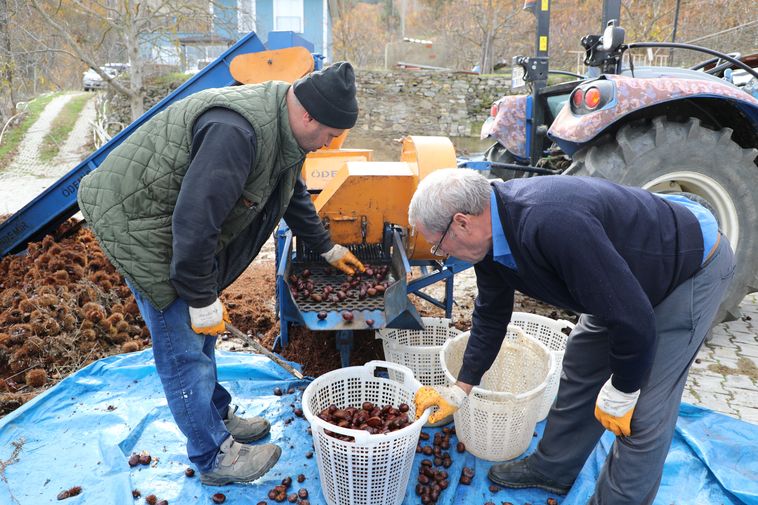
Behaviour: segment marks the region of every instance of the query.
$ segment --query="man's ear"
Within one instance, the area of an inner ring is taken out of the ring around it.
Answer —
[[[303,123],[306,124],[307,124],[316,120],[311,116],[307,110],[304,110],[303,115]]]

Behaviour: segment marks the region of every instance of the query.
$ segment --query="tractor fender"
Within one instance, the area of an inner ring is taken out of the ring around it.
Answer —
[[[526,158],[526,134],[527,130],[526,121],[526,113],[527,95],[503,96],[493,104],[497,109],[496,116],[490,116],[482,126],[481,139],[492,138],[499,142],[512,154],[520,158]]]
[[[548,136],[562,148],[569,156],[594,139],[611,126],[621,121],[628,115],[643,109],[664,103],[693,98],[720,98],[731,102],[746,114],[758,129],[758,100],[747,93],[725,82],[665,77],[647,78],[636,78],[620,75],[608,75],[603,76],[614,83],[614,96],[608,105],[597,111],[578,115],[573,113],[568,103],[561,110],[548,131]]]

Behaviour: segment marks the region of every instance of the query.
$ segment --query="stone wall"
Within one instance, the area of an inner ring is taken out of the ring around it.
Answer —
[[[510,79],[503,76],[485,76],[464,73],[398,70],[388,71],[369,71],[358,69],[356,73],[358,96],[361,112],[356,126],[353,131],[354,136],[389,138],[408,134],[419,135],[435,135],[455,137],[478,136],[481,125],[488,116],[492,102],[509,92]],[[146,110],[175,89],[182,81],[173,82],[164,79],[159,85],[147,84]],[[123,96],[114,96],[110,108],[111,119],[126,124],[130,123],[128,102]]]
[[[492,102],[509,92],[510,78],[503,76],[485,76],[464,73],[396,70],[390,71],[367,71],[358,69],[356,74],[359,104],[361,111],[359,119],[354,131],[358,134],[374,133],[380,136],[390,134],[398,136],[407,134],[453,136],[478,136],[480,126],[489,114]]]

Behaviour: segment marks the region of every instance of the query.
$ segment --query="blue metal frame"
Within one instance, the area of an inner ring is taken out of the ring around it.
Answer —
[[[280,333],[275,340],[273,348],[286,347],[289,341],[289,323],[312,327],[323,325],[325,331],[336,331],[336,346],[340,353],[342,367],[349,366],[350,353],[353,346],[353,330],[340,329],[336,327],[340,321],[339,313],[330,314],[328,319],[321,321],[317,324],[307,324],[291,297],[286,281],[286,262],[281,259],[290,254],[290,259],[294,259],[293,244],[293,234],[282,219],[275,236],[275,259],[277,267],[276,276],[276,308],[280,323]],[[414,260],[408,262],[407,267],[416,266],[420,267],[423,275],[409,282],[406,291],[419,297],[438,307],[445,309],[445,317],[452,318],[454,275],[473,266],[469,263],[453,258],[448,258],[443,264],[430,260]],[[445,281],[445,296],[442,301],[420,291],[432,284]],[[386,322],[382,311],[375,311],[374,317],[378,328],[383,328]]]

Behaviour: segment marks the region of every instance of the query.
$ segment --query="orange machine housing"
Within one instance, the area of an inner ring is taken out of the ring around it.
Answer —
[[[378,243],[382,241],[384,224],[391,224],[408,229],[406,248],[407,256],[412,259],[433,259],[429,244],[408,225],[408,206],[420,180],[433,171],[442,168],[454,168],[456,164],[455,152],[451,141],[445,137],[431,137],[409,136],[402,140],[401,162],[343,161],[336,173],[314,200],[317,211],[329,228],[333,241],[343,244]]]

